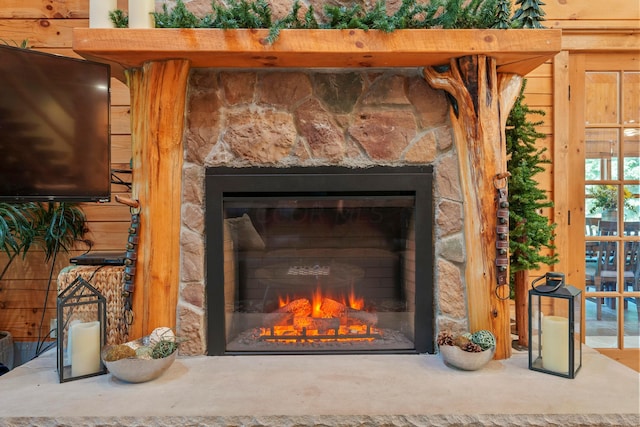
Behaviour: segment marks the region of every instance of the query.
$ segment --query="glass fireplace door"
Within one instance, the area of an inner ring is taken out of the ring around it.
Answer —
[[[424,344],[425,330],[432,331],[432,313],[425,314],[425,301],[432,300],[431,260],[416,264],[429,253],[431,221],[420,191],[406,189],[353,191],[349,188],[336,191],[332,182],[323,189],[310,184],[304,192],[289,186],[291,176],[278,174],[268,191],[255,191],[260,185],[239,192],[234,187],[226,191],[217,184],[217,203],[207,205],[207,216],[212,225],[208,226],[207,239],[213,242],[209,230],[218,227],[222,243],[214,242],[221,251],[215,254],[208,248],[208,286],[215,286],[207,294],[215,297],[218,304],[208,304],[208,317],[215,317],[225,325],[215,324],[217,335],[212,339],[227,353],[280,353],[414,352]],[[210,219],[210,209],[220,213],[217,219]],[[417,237],[429,236],[425,243]]]

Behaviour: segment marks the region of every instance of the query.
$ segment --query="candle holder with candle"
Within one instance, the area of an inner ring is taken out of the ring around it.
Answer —
[[[105,342],[106,332],[106,299],[101,293],[79,276],[57,296],[57,366],[60,383],[103,374],[107,371],[101,359],[101,351]]]
[[[581,291],[571,286],[565,285],[564,274],[560,273],[550,272],[532,282],[532,288],[529,292],[529,369],[567,378],[574,378],[581,366],[582,360],[582,335],[581,330],[582,314]],[[544,279],[544,284],[537,283]]]

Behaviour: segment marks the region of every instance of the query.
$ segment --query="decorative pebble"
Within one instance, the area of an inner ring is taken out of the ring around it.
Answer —
[[[146,346],[142,346],[136,349],[136,357],[142,359],[152,359],[152,353],[153,349],[150,347]]]
[[[166,341],[175,342],[175,335],[171,329],[167,327],[158,327],[152,331],[149,337],[149,346],[152,347],[161,341]]]

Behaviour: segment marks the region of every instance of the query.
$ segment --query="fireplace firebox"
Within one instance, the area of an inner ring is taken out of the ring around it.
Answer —
[[[432,166],[378,166],[367,168],[325,167],[267,168],[242,168],[214,167],[206,169],[206,196],[207,339],[209,355],[239,354],[380,353],[432,353],[434,349],[434,318]]]

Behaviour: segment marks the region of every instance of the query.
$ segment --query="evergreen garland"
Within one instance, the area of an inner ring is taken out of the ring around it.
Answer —
[[[443,29],[487,28],[491,28],[495,24],[497,7],[497,0],[450,0],[447,2],[443,3],[444,11],[439,19]]]
[[[539,0],[516,0],[516,5],[522,5],[516,11],[512,19],[516,24],[517,27],[524,28],[546,28],[541,25],[540,21],[544,21],[545,12],[540,7],[546,4]]]
[[[156,28],[215,28],[228,29],[251,28],[264,28],[270,30],[266,42],[275,43],[281,29],[293,28],[298,29],[374,29],[387,32],[401,29],[441,28],[445,29],[492,28],[506,29],[511,27],[532,28],[542,28],[539,22],[543,20],[544,13],[540,6],[545,4],[539,0],[515,0],[521,6],[510,19],[510,0],[432,0],[424,4],[418,0],[402,0],[402,4],[394,14],[388,15],[385,0],[377,0],[373,7],[366,9],[357,3],[347,6],[323,5],[326,22],[318,24],[312,5],[306,12],[303,20],[299,18],[301,6],[298,0],[294,1],[291,12],[282,19],[273,22],[271,9],[267,0],[218,0],[212,0],[212,12],[201,19],[189,11],[182,0],[177,0],[170,12],[165,2],[162,12],[153,12]],[[128,17],[122,10],[110,11],[110,18],[117,28],[128,27]]]
[[[547,199],[546,191],[539,188],[533,176],[545,171],[542,165],[552,163],[543,157],[546,149],[538,149],[535,145],[536,140],[545,136],[534,129],[543,121],[532,122],[527,117],[534,114],[544,115],[544,111],[531,109],[523,103],[526,80],[507,120],[506,139],[506,150],[510,157],[506,166],[511,175],[509,181],[510,239],[509,243],[510,255],[510,273],[540,268],[540,263],[551,265],[558,262],[558,254],[544,255],[540,253],[542,248],[555,249],[553,244],[555,224],[551,224],[548,218],[539,213],[541,209],[553,207],[553,203]]]
[[[169,13],[166,3],[163,6],[163,12],[159,13],[153,12],[156,28],[195,28],[202,27],[202,21],[196,16],[188,10],[182,0],[178,0],[174,8]]]
[[[496,17],[496,21],[493,26],[493,28],[502,29],[506,29],[510,28],[511,24],[511,18],[510,20],[511,12],[511,0],[498,0],[496,7],[497,12]]]
[[[264,0],[257,0],[253,1],[243,0],[227,0],[227,5],[212,3],[214,14],[212,19],[210,14],[205,19],[206,23],[202,26],[213,28],[235,29],[240,28],[270,28],[272,25],[272,19],[270,5]],[[177,1],[182,2],[182,0]]]
[[[109,11],[109,16],[115,27],[116,28],[128,28],[128,17],[122,10],[118,9],[113,11]]]

